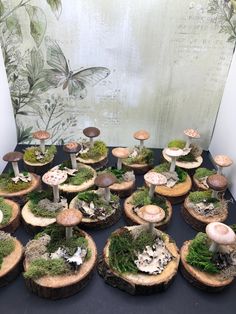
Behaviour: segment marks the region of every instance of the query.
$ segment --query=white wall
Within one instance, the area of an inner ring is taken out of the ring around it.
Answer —
[[[0,173],[1,173],[6,164],[2,159],[2,156],[6,153],[15,149],[17,141],[15,122],[13,114],[8,84],[4,65],[3,60],[1,49],[0,50],[0,132],[1,136],[0,149]]]
[[[236,54],[234,54],[229,73],[225,87],[223,96],[217,119],[211,143],[209,149],[212,155],[221,154],[226,154],[234,160],[234,165],[229,168],[225,170],[230,182],[230,189],[235,199],[236,197]]]

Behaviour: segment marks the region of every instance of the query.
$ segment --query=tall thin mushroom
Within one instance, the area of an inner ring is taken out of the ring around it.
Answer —
[[[222,175],[216,174],[215,174],[208,176],[208,177],[206,182],[210,189],[212,189],[212,197],[214,198],[218,198],[218,192],[222,192],[226,190],[228,183],[227,179]]]
[[[3,156],[3,160],[7,162],[11,162],[12,164],[13,169],[14,173],[15,178],[16,177],[19,176],[20,172],[19,170],[18,163],[23,158],[23,154],[20,152],[14,151],[16,152],[10,152],[8,153]]]
[[[183,150],[178,148],[166,148],[165,152],[168,157],[170,157],[171,161],[170,167],[169,171],[172,172],[176,171],[175,170],[176,162],[177,158],[183,155]]]
[[[154,205],[149,204],[151,205],[146,205],[138,209],[137,212],[136,212],[139,217],[144,220],[148,223],[148,226],[149,232],[153,234],[154,230],[154,226],[156,222],[157,223],[161,221],[165,218],[165,212],[161,207]]]
[[[54,200],[55,203],[59,203],[60,199],[59,187],[58,186],[66,181],[67,177],[67,173],[61,170],[52,170],[47,172],[43,175],[42,180],[45,184],[52,186],[53,190],[53,194]]]
[[[45,153],[45,140],[49,139],[50,137],[50,133],[46,131],[42,130],[38,130],[40,131],[37,131],[32,134],[33,138],[39,140],[40,142],[40,149],[42,153]]]
[[[218,174],[222,175],[222,172],[223,168],[231,166],[233,164],[233,160],[229,157],[226,155],[216,155],[213,159],[216,165],[218,166],[217,173]]]
[[[191,128],[190,129],[186,129],[185,128],[184,133],[187,137],[185,148],[188,149],[191,143],[191,139],[196,139],[200,138],[200,135],[198,131]]]
[[[129,150],[130,149],[119,147],[112,149],[112,155],[115,157],[117,157],[117,168],[118,170],[122,169],[122,159],[128,158],[130,153]]]
[[[66,239],[67,240],[69,240],[73,235],[73,227],[77,226],[81,221],[83,216],[81,212],[77,209],[72,208],[66,209],[59,212],[56,218],[56,223],[65,227]]]
[[[90,147],[91,149],[94,145],[94,143],[93,138],[98,137],[100,134],[100,130],[98,128],[94,127],[88,127],[84,129],[83,132],[84,135],[89,138],[90,142]]]
[[[110,193],[110,189],[109,187],[113,184],[117,182],[117,180],[115,176],[109,173],[103,173],[99,175],[95,178],[94,184],[100,188],[104,188],[104,198],[109,204],[111,197]]]
[[[138,130],[140,131],[136,131],[133,135],[133,136],[137,141],[138,139],[140,143],[139,146],[140,149],[144,148],[144,141],[148,139],[149,139],[150,135],[149,132],[148,132],[144,130]]]
[[[158,186],[165,185],[167,182],[167,180],[165,176],[159,173],[152,171],[148,172],[144,175],[144,179],[149,185],[150,183],[149,192],[149,197],[152,198],[153,198],[155,190],[155,187]]]
[[[76,169],[77,171],[78,167],[76,158],[76,154],[81,150],[81,145],[76,142],[70,142],[68,143],[63,146],[63,150],[67,153],[69,153],[71,161],[72,169]]]
[[[219,245],[228,245],[236,243],[236,236],[234,232],[230,227],[225,224],[218,222],[211,222],[213,223],[209,223],[206,227],[206,233],[209,239],[212,241],[210,246],[208,251],[215,252],[219,251]]]

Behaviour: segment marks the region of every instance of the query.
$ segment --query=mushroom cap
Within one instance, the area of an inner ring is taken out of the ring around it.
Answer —
[[[211,222],[213,223],[209,223],[206,227],[206,233],[209,238],[218,244],[227,245],[235,243],[236,239],[236,236],[234,232],[230,227],[225,224],[218,222]]]
[[[147,205],[138,209],[138,211],[136,212],[138,216],[147,222],[154,223],[156,223],[162,221],[165,217],[165,212],[161,207],[154,205]]]
[[[94,127],[88,127],[84,129],[83,132],[84,135],[90,138],[92,138],[96,137],[100,135],[100,130],[98,128]]]
[[[173,147],[174,148],[166,148],[165,151],[166,155],[170,157],[179,157],[183,155],[183,151],[182,149]]]
[[[38,130],[40,131],[37,131],[33,133],[32,134],[33,138],[40,140],[45,140],[49,138],[50,138],[50,133],[46,131],[42,130]]]
[[[130,153],[130,152],[128,148],[117,147],[117,148],[112,149],[112,155],[118,158],[128,158]]]
[[[207,179],[207,183],[209,187],[210,188],[216,191],[222,191],[226,189],[228,184],[226,177],[222,175],[218,174],[212,174],[214,175],[210,175]]]
[[[59,170],[51,170],[45,173],[42,177],[42,181],[47,184],[52,186],[56,186],[65,182],[67,178],[67,173],[63,171],[58,169]]]
[[[160,186],[161,185],[165,185],[167,182],[167,180],[165,176],[159,173],[152,171],[148,172],[144,175],[144,178],[147,183]]]
[[[7,162],[17,162],[21,160],[22,160],[23,156],[24,155],[20,152],[14,151],[16,152],[10,152],[6,154],[3,156],[3,160]]]
[[[200,138],[200,135],[198,131],[191,128],[187,129],[185,129],[184,132],[185,135],[192,138]]]
[[[78,225],[81,221],[83,216],[81,212],[77,209],[71,208],[67,209],[66,209],[59,212],[56,218],[57,225],[58,224],[67,227],[72,227]]]
[[[94,184],[98,186],[99,187],[104,188],[108,187],[113,184],[117,182],[117,180],[115,176],[109,173],[101,173],[103,174],[99,174],[96,178],[94,182]]]
[[[214,158],[214,160],[215,164],[221,167],[228,167],[232,165],[233,164],[233,160],[226,155],[216,155]]]
[[[150,137],[150,133],[144,130],[138,130],[140,131],[136,131],[133,135],[134,138],[138,140],[146,140]]]
[[[78,153],[81,149],[81,145],[79,143],[75,142],[70,142],[68,143],[63,146],[63,150],[68,153],[72,154],[73,153]]]

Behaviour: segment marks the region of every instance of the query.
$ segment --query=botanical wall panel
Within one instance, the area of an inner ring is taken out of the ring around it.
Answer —
[[[39,128],[48,129],[52,134],[52,143],[59,143],[73,139],[78,140],[82,135],[82,129],[93,124],[101,129],[103,139],[110,145],[129,145],[133,144],[132,133],[136,130],[142,128],[149,130],[151,134],[149,145],[155,147],[165,146],[169,139],[182,136],[182,129],[189,127],[198,128],[202,135],[202,144],[207,147],[210,140],[232,56],[236,36],[235,24],[235,0],[177,0],[173,1],[159,0],[85,0],[14,0],[8,1],[0,0],[0,13],[1,43],[14,109],[19,141],[30,142],[30,132]]]

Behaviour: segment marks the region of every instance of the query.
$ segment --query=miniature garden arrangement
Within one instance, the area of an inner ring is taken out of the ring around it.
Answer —
[[[65,209],[56,216],[57,225],[48,226],[32,240],[26,244],[24,264],[24,277],[26,282],[26,286],[34,293],[42,297],[52,299],[58,299],[72,295],[78,292],[87,284],[90,279],[97,260],[97,252],[95,243],[89,235],[77,227],[82,218],[82,213],[76,209]]]
[[[13,237],[8,233],[3,232],[5,231],[0,231],[0,287],[1,287],[6,285],[17,277],[21,270],[21,263],[23,255],[23,247],[21,243],[14,237]]]
[[[133,136],[134,138],[135,139],[139,141],[139,145],[129,149],[130,151],[128,158],[123,159],[122,162],[124,166],[124,168],[129,170],[133,170],[135,174],[143,174],[145,173],[152,168],[153,162],[153,150],[149,149],[144,146],[144,141],[149,139],[150,135],[147,131],[143,130],[138,130],[140,131],[135,132]]]
[[[149,222],[149,226],[140,226],[124,227],[117,230],[110,236],[103,251],[103,255],[100,257],[98,265],[98,272],[104,279],[107,284],[125,291],[132,295],[149,294],[164,290],[168,287],[177,273],[180,258],[178,249],[173,241],[168,235],[153,227],[155,220],[155,215],[150,214],[148,218]]]
[[[0,230],[3,231],[7,232],[12,233],[19,227],[20,223],[20,206],[15,202],[11,200],[5,199],[1,197],[0,198]]]
[[[120,219],[121,214],[121,210],[118,196],[110,192],[110,187],[114,185],[117,180],[113,174],[109,173],[102,173],[97,176],[94,183],[98,188],[98,190],[91,190],[78,193],[76,197],[72,199],[69,207],[76,208],[80,210],[84,214],[81,222],[81,226],[89,228],[93,228],[100,229],[105,228],[114,224]]]
[[[149,182],[149,188],[145,187],[140,188],[129,197],[125,200],[124,207],[124,212],[126,220],[129,224],[146,224],[145,216],[156,213],[156,218],[155,225],[157,228],[162,230],[166,228],[169,223],[172,216],[172,208],[171,203],[161,196],[155,193],[155,187],[160,186],[166,184],[166,177],[160,174],[153,172],[149,172],[144,175],[144,179]]]
[[[78,162],[88,165],[94,168],[94,169],[98,169],[102,168],[107,165],[108,159],[108,149],[103,141],[99,140],[93,140],[100,135],[100,131],[98,128],[94,127],[88,127],[83,130],[83,134],[88,138],[89,138],[89,141],[85,140],[84,140],[80,143],[81,145],[81,149],[77,157]]]
[[[211,292],[219,291],[228,286],[232,283],[236,274],[236,236],[233,230],[225,224],[218,222],[212,222],[206,226],[206,233],[198,233],[193,240],[184,242],[184,243],[181,249],[181,261],[182,265],[181,270],[184,277],[193,285],[201,289]]]
[[[214,222],[223,222],[227,219],[228,213],[228,208],[227,201],[222,197],[222,192],[226,190],[227,186],[227,179],[222,175],[218,174],[214,174],[207,177],[206,183],[211,190],[203,191],[199,191],[191,192],[185,200],[181,211],[185,221],[189,224],[195,229],[199,231],[204,231],[207,224]]]

